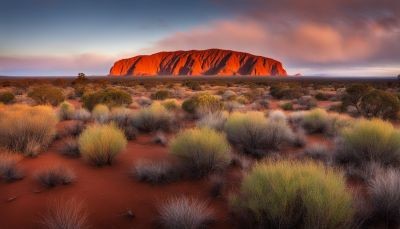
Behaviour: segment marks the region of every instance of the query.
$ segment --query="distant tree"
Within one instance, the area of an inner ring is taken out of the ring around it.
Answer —
[[[72,83],[73,85],[78,84],[82,84],[87,82],[88,80],[87,76],[83,73],[78,73],[78,75],[76,79],[74,79],[74,81]]]

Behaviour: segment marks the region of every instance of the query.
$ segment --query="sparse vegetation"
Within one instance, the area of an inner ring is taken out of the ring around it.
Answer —
[[[143,108],[139,111],[133,115],[132,122],[133,126],[139,130],[145,132],[150,132],[158,130],[170,131],[173,127],[174,119],[173,115],[161,105],[159,103],[155,103],[150,106],[146,108]]]
[[[127,141],[122,131],[112,124],[105,125],[94,125],[89,127],[83,131],[79,138],[78,142],[79,146],[79,150],[82,156],[86,159],[92,163],[97,166],[111,165],[118,154],[126,147]]]
[[[195,114],[199,115],[221,111],[223,108],[223,104],[221,100],[215,96],[207,93],[199,93],[193,97],[188,99],[184,101],[182,105],[182,109],[191,114]]]
[[[353,215],[352,200],[351,194],[346,189],[345,181],[342,175],[334,170],[312,162],[279,161],[256,165],[253,169],[244,179],[242,183],[239,195],[235,196],[231,199],[231,204],[243,227],[250,228],[343,228],[348,227]]]
[[[58,199],[48,204],[48,209],[45,215],[43,215],[42,222],[43,226],[48,229],[85,229],[89,228],[88,223],[88,214],[82,202],[79,202],[75,199],[70,199],[66,201],[63,199]]]
[[[9,104],[13,102],[15,98],[14,94],[10,92],[6,91],[7,92],[0,92],[0,103],[7,104]]]
[[[229,116],[225,125],[225,131],[230,142],[231,142],[241,149],[244,153],[259,157],[265,156],[268,152],[268,151],[275,150],[292,136],[292,131],[285,121],[280,122],[272,121],[265,118],[264,114],[260,112],[249,112],[247,113],[234,113]]]
[[[57,118],[55,113],[51,107],[43,106],[38,106],[32,107],[24,105],[14,105],[3,109],[0,113],[0,146],[14,152],[20,152],[29,156],[36,156],[41,150],[46,148],[52,141],[56,133],[55,126],[57,123]]]
[[[99,123],[103,123],[107,122],[109,118],[110,112],[109,108],[105,105],[101,104],[97,104],[94,108],[92,112],[92,116],[95,121]]]
[[[207,128],[202,128],[200,129],[192,129],[186,130],[178,134],[176,138],[171,141],[170,148],[170,153],[180,159],[190,175],[194,177],[202,177],[214,171],[218,171],[224,169],[230,162],[230,146],[226,139],[224,134],[215,131]]]
[[[324,133],[328,130],[330,122],[328,113],[325,110],[318,108],[310,111],[306,113],[305,114],[302,120],[301,124],[304,129],[309,133]]]
[[[169,162],[163,162],[165,161],[158,162],[154,162],[143,160],[138,162],[137,162],[134,167],[132,173],[138,180],[148,182],[154,184],[166,183],[174,180],[178,178],[179,174],[180,171],[177,171],[177,168]]]
[[[213,212],[208,208],[207,203],[196,199],[192,199],[185,197],[175,197],[167,200],[159,209],[159,219],[161,227],[169,229],[184,228],[198,229],[202,228],[206,228],[214,219]]]
[[[59,107],[59,116],[60,120],[67,120],[72,119],[75,113],[75,107],[70,103],[66,101],[65,101],[61,103]]]
[[[56,106],[63,101],[64,101],[65,98],[61,89],[60,88],[49,85],[42,85],[44,86],[39,86],[32,89],[28,94],[28,96],[35,100],[37,104],[49,104],[53,106]]]
[[[71,183],[75,180],[75,176],[74,172],[70,169],[66,167],[59,165],[58,166],[54,166],[43,169],[39,172],[36,174],[36,178],[41,185],[47,188],[52,188],[56,186],[62,185],[66,185]]]
[[[356,123],[354,127],[345,129],[340,135],[340,141],[338,144],[335,154],[335,159],[338,163],[355,165],[357,166],[361,166],[365,163],[370,162],[377,162],[385,166],[400,166],[400,132],[394,128],[391,123],[376,119],[372,120],[362,120]]]
[[[7,152],[3,152],[5,153],[0,153],[0,179],[5,181],[7,182],[11,182],[22,179],[24,175],[21,169],[19,168],[18,168],[17,164],[20,159],[18,155]]]
[[[103,104],[108,106],[109,107],[128,105],[132,103],[132,99],[130,95],[126,92],[121,90],[112,88],[107,88],[109,89],[102,90],[95,92],[84,94],[82,98],[83,104],[87,109],[91,110],[98,104]]]

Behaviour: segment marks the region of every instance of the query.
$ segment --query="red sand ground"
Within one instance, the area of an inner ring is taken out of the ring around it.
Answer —
[[[62,143],[62,139],[55,141],[46,152],[41,153],[37,158],[25,158],[19,163],[26,175],[24,179],[10,184],[2,182],[0,184],[0,228],[41,228],[40,221],[49,203],[53,200],[59,198],[67,199],[72,198],[83,201],[89,214],[89,222],[92,228],[147,228],[156,227],[157,207],[169,197],[184,195],[206,200],[210,203],[210,207],[215,211],[217,219],[212,228],[232,228],[234,223],[229,219],[229,214],[227,200],[229,192],[238,188],[241,178],[241,173],[238,169],[232,168],[226,173],[227,187],[224,198],[214,199],[210,196],[211,182],[206,179],[196,181],[192,180],[180,181],[163,185],[153,185],[136,181],[129,173],[134,163],[141,159],[158,160],[169,160],[168,148],[151,142],[152,136],[148,135],[141,135],[135,140],[129,142],[126,150],[118,156],[114,164],[110,167],[97,168],[92,166],[81,158],[68,158],[57,153]],[[56,187],[48,190],[40,187],[35,179],[35,174],[46,166],[61,164],[73,170],[76,175],[76,181],[69,185]],[[332,139],[328,139],[321,135],[312,135],[307,137],[307,147],[311,144],[324,144],[333,149]],[[284,147],[280,153],[293,157],[304,149],[291,147]],[[135,219],[130,219],[124,215],[128,209],[132,210],[135,215]],[[64,121],[57,127],[61,128],[69,122]],[[359,186],[353,182],[349,182],[349,186]],[[194,124],[189,122],[184,125],[188,127]],[[12,202],[6,200],[16,197]]]

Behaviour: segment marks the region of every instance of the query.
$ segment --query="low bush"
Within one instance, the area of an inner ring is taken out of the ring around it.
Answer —
[[[287,85],[273,85],[275,86],[271,86],[270,91],[271,96],[278,99],[295,99],[300,97],[306,94],[307,92],[306,90],[301,88],[297,86],[290,87]]]
[[[329,151],[327,147],[327,146],[319,144],[314,144],[305,148],[304,153],[303,151],[303,156],[307,158],[320,161],[325,163],[329,163],[331,161],[331,157],[332,155]]]
[[[201,87],[199,83],[195,81],[189,81],[182,83],[182,86],[185,86],[192,90],[198,91],[201,90]]]
[[[280,107],[284,110],[293,110],[293,103],[291,102],[287,102],[280,105]]]
[[[365,217],[365,224],[371,224],[376,226],[380,225],[386,228],[398,228],[400,225],[400,172],[394,169],[390,169],[379,173],[375,177],[370,183],[368,191],[370,197],[370,201],[371,209]]]
[[[73,105],[70,103],[66,101],[65,101],[61,103],[59,107],[59,116],[60,120],[67,120],[72,119],[75,113],[75,109]]]
[[[110,112],[109,108],[105,105],[101,104],[97,104],[94,108],[92,112],[92,116],[95,121],[99,123],[103,123],[107,122],[109,118]]]
[[[196,123],[197,127],[207,127],[218,131],[222,131],[224,128],[224,126],[228,116],[228,114],[224,112],[218,112],[214,113],[209,113],[200,118]]]
[[[342,103],[342,110],[346,110],[347,106],[352,106],[356,107],[357,110],[360,111],[359,107],[359,103],[362,97],[369,93],[369,92],[373,90],[371,86],[363,84],[353,84],[347,87],[346,86],[345,92],[341,99]]]
[[[85,122],[89,121],[91,117],[91,113],[86,109],[85,108],[82,108],[75,110],[74,115],[73,113],[72,119],[79,120]]]
[[[172,129],[174,121],[175,121],[173,115],[168,111],[164,107],[158,103],[155,103],[150,106],[142,109],[133,115],[132,121],[132,125],[139,130],[145,132],[150,132],[158,130],[170,131]]]
[[[74,199],[70,199],[66,201],[63,199],[57,199],[49,204],[48,209],[46,213],[42,218],[42,223],[45,228],[50,229],[85,229],[89,228],[88,223],[88,215],[83,204]]]
[[[29,156],[34,156],[38,154],[41,149],[45,149],[52,141],[56,133],[57,116],[51,107],[43,106],[38,106],[32,107],[24,105],[14,105],[3,109],[0,113],[0,146],[14,152],[21,152]]]
[[[265,156],[269,151],[278,149],[280,145],[289,140],[292,135],[292,131],[286,122],[276,122],[266,119],[263,113],[259,112],[249,112],[247,113],[233,113],[228,118],[225,125],[225,131],[230,142],[240,148],[242,152],[259,157]]]
[[[200,129],[197,128],[186,130],[178,134],[175,139],[173,139],[170,145],[170,153],[180,159],[182,163],[186,168],[191,177],[201,177],[210,173],[210,172],[223,170],[230,162],[230,147],[224,135],[208,128],[202,128]]]
[[[336,150],[334,155],[337,162],[343,164],[349,164],[357,166],[361,166],[365,163],[372,162],[377,162],[385,166],[400,166],[400,132],[394,128],[391,123],[376,119],[372,120],[362,120],[356,123],[352,128],[348,128],[342,131],[340,135],[340,140],[337,145]]]
[[[178,109],[180,106],[177,100],[175,99],[167,99],[165,100],[161,103],[167,110],[172,111]]]
[[[79,157],[80,155],[79,147],[78,142],[76,139],[72,138],[68,138],[63,141],[63,145],[61,146],[60,153],[63,155],[73,157]]]
[[[13,181],[22,179],[24,176],[22,170],[18,168],[17,164],[20,159],[18,155],[10,153],[4,152],[6,153],[0,153],[0,178],[5,181],[7,182],[11,182]]]
[[[82,156],[96,166],[111,165],[118,154],[126,147],[127,141],[122,131],[112,124],[105,125],[94,125],[89,127],[83,131],[78,140],[79,150]]]
[[[84,94],[82,98],[83,104],[87,109],[91,110],[98,104],[103,104],[109,106],[107,107],[112,107],[125,105],[129,105],[132,101],[131,95],[128,93],[118,89],[110,88],[108,89],[102,90],[95,92]]]
[[[58,166],[53,166],[42,170],[36,174],[36,178],[41,185],[47,188],[50,188],[61,185],[66,185],[72,183],[75,179],[75,175],[72,170],[66,167],[60,165]]]
[[[352,200],[351,194],[346,188],[345,180],[342,175],[334,170],[312,162],[278,161],[256,165],[248,175],[246,175],[241,185],[240,193],[231,199],[231,205],[236,215],[245,228],[347,228],[353,215]]]
[[[186,197],[177,197],[168,199],[159,209],[159,221],[162,228],[173,229],[182,228],[193,229],[197,229],[206,228],[214,219],[213,212],[208,208],[207,203],[196,199],[190,199]]]
[[[220,99],[213,95],[212,95],[205,93],[199,93],[193,97],[186,100],[182,103],[182,109],[191,114],[195,114],[200,115],[208,113],[212,113],[221,111],[223,108],[223,104]]]
[[[301,123],[303,129],[307,131],[307,133],[324,133],[328,130],[330,122],[329,118],[329,114],[324,110],[319,108],[317,108],[305,113]]]
[[[151,95],[151,99],[156,100],[164,100],[170,97],[171,96],[169,91],[165,90],[162,90],[158,91]]]
[[[41,104],[49,104],[55,106],[56,106],[63,101],[64,101],[65,98],[61,89],[60,88],[49,85],[42,85],[44,86],[39,86],[32,89],[28,94],[29,97],[33,99],[36,103]]]
[[[135,139],[138,133],[137,129],[132,125],[134,114],[130,109],[122,107],[116,107],[118,108],[113,108],[110,115],[108,120],[115,123],[121,130],[123,130],[125,135],[128,140],[132,140]]]
[[[366,117],[377,117],[385,119],[392,119],[397,118],[400,110],[400,102],[398,98],[393,94],[380,90],[373,90],[368,93],[362,97],[359,103],[359,108],[362,115]]]
[[[175,166],[173,166],[170,162],[160,161],[162,162],[157,162],[145,161],[143,160],[136,163],[132,172],[133,174],[138,180],[148,182],[153,184],[157,184],[170,182],[178,178],[179,174],[179,172]]]
[[[274,110],[270,112],[268,116],[268,119],[273,122],[285,122],[285,123],[287,122],[287,118],[285,113],[283,111],[279,110]]]
[[[13,102],[15,98],[14,94],[10,92],[0,92],[0,103],[7,104],[9,104]]]

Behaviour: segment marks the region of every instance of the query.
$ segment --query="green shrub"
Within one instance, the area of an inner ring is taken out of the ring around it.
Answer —
[[[9,104],[13,102],[15,98],[14,94],[10,92],[0,92],[0,103]]]
[[[230,162],[230,146],[226,139],[224,134],[215,131],[207,128],[202,128],[200,129],[196,128],[192,129],[186,130],[178,134],[176,138],[171,141],[170,148],[170,153],[178,157],[182,162],[182,163],[187,169],[191,176],[198,177],[204,176],[213,171],[223,170]]]
[[[179,108],[179,104],[177,100],[175,99],[167,99],[165,100],[161,103],[166,109],[170,111],[175,110]]]
[[[56,129],[55,127],[58,121],[55,113],[51,107],[43,106],[38,106],[32,107],[25,105],[15,105],[4,108],[0,113],[0,146],[14,152],[23,152],[25,155],[34,156],[38,154],[40,150],[46,148],[52,141],[56,133]]]
[[[199,83],[195,81],[187,81],[183,83],[182,84],[182,85],[188,87],[189,89],[198,91],[201,90],[201,87]]]
[[[151,98],[154,100],[164,100],[171,96],[169,91],[165,90],[161,90],[159,91],[158,91],[151,95]]]
[[[291,87],[287,85],[273,85],[275,86],[271,86],[270,91],[271,96],[272,96],[277,99],[295,99],[300,97],[306,94],[306,90],[301,88],[298,86],[293,86]]]
[[[328,130],[330,122],[329,118],[329,114],[323,109],[317,108],[307,112],[306,112],[301,123],[302,127],[309,133],[324,133]]]
[[[235,196],[231,199],[231,204],[234,210],[243,221],[245,228],[346,228],[353,214],[351,193],[346,188],[345,180],[342,175],[338,173],[333,169],[311,162],[279,161],[256,165],[253,169],[244,179],[241,186],[239,195]]]
[[[287,102],[280,105],[280,107],[284,110],[293,110],[293,103],[289,102]]]
[[[67,120],[72,119],[75,113],[75,107],[70,103],[66,101],[65,101],[61,103],[59,107],[59,116],[60,120]]]
[[[84,158],[96,165],[96,166],[111,165],[117,155],[126,147],[127,141],[122,131],[112,124],[108,124],[106,125],[97,125],[91,126],[84,130],[80,136],[78,142],[79,146],[79,150]]]
[[[346,110],[347,106],[352,106],[356,107],[359,112],[359,103],[362,97],[367,94],[373,89],[371,86],[362,84],[354,84],[347,87],[346,86],[345,94],[343,95],[341,99],[342,103],[342,110]]]
[[[104,104],[110,107],[126,105],[128,105],[132,103],[132,99],[129,93],[126,92],[118,89],[110,88],[108,89],[102,90],[95,92],[84,94],[82,99],[84,107],[85,107],[90,110],[91,110],[98,104]]]
[[[174,121],[173,114],[168,111],[159,103],[153,103],[150,107],[143,108],[133,115],[132,123],[134,127],[141,131],[145,132],[149,132],[153,131],[160,130],[168,131],[172,129]]]
[[[109,108],[105,105],[101,104],[97,104],[94,108],[92,112],[92,115],[93,119],[99,123],[106,123],[104,122],[108,121],[110,113]]]
[[[209,113],[217,112],[222,110],[223,108],[223,104],[221,100],[215,96],[205,93],[201,93],[196,95],[195,96],[184,101],[182,105],[182,109],[191,114],[197,114],[199,115]]]
[[[361,166],[368,162],[377,162],[385,166],[391,165],[392,166],[400,166],[400,132],[394,128],[390,122],[385,122],[381,120],[375,119],[373,120],[362,120],[355,124],[352,128],[348,128],[342,131],[340,135],[340,140],[337,146],[337,149],[335,153],[335,160],[340,163],[345,164],[349,164],[357,166]]]
[[[32,89],[28,94],[29,97],[33,99],[36,103],[41,104],[50,104],[54,106],[56,106],[63,101],[64,101],[65,98],[61,89],[60,88],[48,85],[42,85],[44,86],[39,86]]]
[[[239,113],[237,112],[230,115],[227,120],[225,126],[225,131],[230,142],[234,144],[241,149],[244,153],[259,157],[265,156],[269,151],[277,149],[292,136],[292,131],[286,122],[278,122],[267,120],[262,112],[257,112]]]
[[[367,94],[362,97],[359,104],[360,111],[363,116],[370,117],[378,117],[386,119],[392,118],[397,118],[400,108],[400,102],[398,98],[394,95],[388,92],[380,90],[372,90]]]

